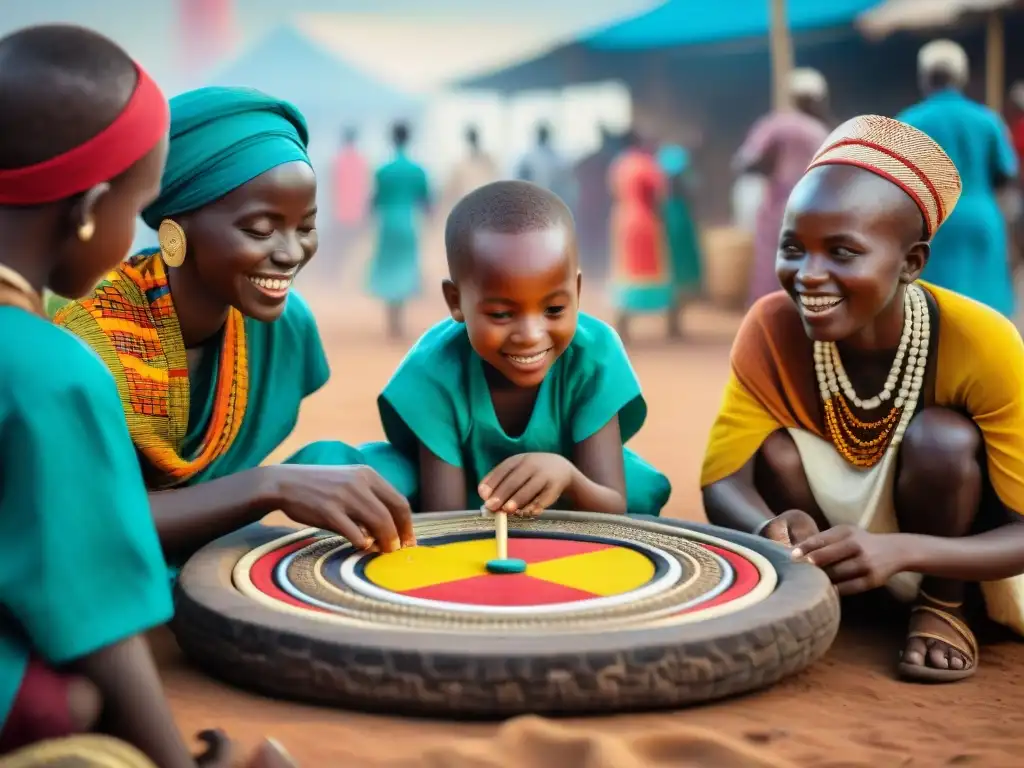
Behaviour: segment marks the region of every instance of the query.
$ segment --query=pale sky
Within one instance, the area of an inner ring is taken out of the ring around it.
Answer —
[[[278,24],[293,21],[352,63],[376,75],[418,90],[431,87],[438,79],[460,77],[529,58],[572,38],[575,34],[631,17],[659,4],[659,0],[574,0],[560,3],[542,0],[429,0],[429,10],[424,10],[425,0],[236,0],[238,25],[244,42],[253,42]],[[165,85],[172,85],[177,67],[175,0],[0,0],[0,35],[34,23],[68,22],[89,26],[117,40]]]

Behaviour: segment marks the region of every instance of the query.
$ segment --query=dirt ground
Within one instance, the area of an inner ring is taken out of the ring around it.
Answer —
[[[983,648],[981,670],[972,679],[950,687],[909,685],[893,679],[901,626],[885,628],[882,615],[873,627],[846,627],[828,657],[800,675],[764,692],[683,712],[611,717],[574,722],[606,733],[667,732],[684,724],[708,728],[801,766],[940,766],[945,765],[1020,766],[1024,749],[1024,645],[1008,641]],[[393,765],[458,737],[490,737],[499,726],[411,720],[320,709],[265,699],[227,687],[190,669],[166,631],[152,637],[178,722],[185,734],[216,725],[250,748],[265,734],[281,740],[304,767]],[[692,337],[688,343],[669,347],[660,340],[662,328],[657,319],[639,324],[631,354],[650,406],[650,419],[631,445],[669,474],[675,488],[666,515],[683,519],[702,520],[697,483],[701,453],[727,372],[728,346],[738,319],[709,309],[695,308],[685,318]],[[356,443],[381,437],[374,400],[406,348],[383,340],[380,310],[365,299],[327,299],[307,292],[320,320],[333,371],[329,386],[309,400],[295,432],[280,451],[281,457],[313,439],[334,438]],[[440,299],[432,297],[415,307],[408,332],[411,338],[443,315]],[[598,301],[584,292],[585,309],[602,315]],[[307,281],[320,288],[339,279]]]

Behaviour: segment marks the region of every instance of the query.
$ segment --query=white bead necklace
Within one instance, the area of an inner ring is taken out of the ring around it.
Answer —
[[[872,410],[891,399],[894,391],[893,408],[903,409],[899,423],[894,432],[890,447],[899,444],[916,409],[923,383],[930,338],[930,320],[923,290],[914,283],[906,288],[904,303],[904,320],[903,331],[896,355],[882,391],[878,395],[864,400],[858,397],[843,367],[837,346],[832,342],[814,342],[815,372],[823,402],[841,394],[861,410]],[[899,381],[902,367],[903,373],[902,382]]]

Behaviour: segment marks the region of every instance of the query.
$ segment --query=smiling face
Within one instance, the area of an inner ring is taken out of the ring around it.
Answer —
[[[864,347],[888,346],[894,334],[898,337],[902,321],[902,297],[905,286],[917,278],[927,261],[929,248],[923,240],[923,217],[911,198],[894,184],[864,169],[843,165],[815,167],[799,182],[789,199],[783,221],[776,263],[777,278],[798,306],[807,336],[820,341],[845,341]]]
[[[457,284],[446,280],[444,293],[453,318],[466,323],[470,341],[476,353],[513,385],[523,388],[536,387],[541,383],[552,365],[571,343],[577,327],[580,281],[573,235],[567,227],[559,225],[544,229],[514,234],[479,231],[473,233],[471,253]]]
[[[296,273],[315,255],[318,245],[316,227],[316,178],[310,166],[303,162],[292,162],[275,167],[234,190],[219,200],[199,210],[177,218],[186,233],[188,251],[185,263],[180,269],[193,271],[191,284],[199,284],[213,300],[236,308],[245,315],[264,322],[276,320],[281,314]]]

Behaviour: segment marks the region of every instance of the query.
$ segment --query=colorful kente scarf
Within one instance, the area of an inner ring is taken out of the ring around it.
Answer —
[[[237,435],[246,412],[248,388],[248,366],[244,319],[238,309],[230,308],[225,328],[214,395],[213,412],[202,441],[192,456],[181,455],[189,424],[190,394],[186,351],[162,260],[154,253],[140,253],[110,272],[89,298],[69,304],[58,311],[54,321],[82,338],[103,360],[115,377],[132,441],[150,466],[149,485],[154,488],[170,488],[186,482],[228,451]]]

